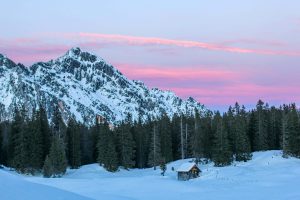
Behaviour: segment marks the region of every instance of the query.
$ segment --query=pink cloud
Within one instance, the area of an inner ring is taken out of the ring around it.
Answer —
[[[224,69],[211,69],[203,66],[176,68],[168,66],[135,65],[128,64],[116,64],[117,68],[123,73],[133,79],[143,80],[148,86],[162,88],[160,89],[174,91],[178,96],[185,98],[192,96],[200,102],[208,106],[226,106],[234,104],[237,101],[243,104],[250,104],[255,105],[258,99],[262,99],[268,102],[287,103],[300,101],[300,96],[297,94],[298,86],[284,85],[261,85],[254,82],[250,79],[258,74],[254,73],[229,71]],[[200,83],[196,82],[201,79]]]
[[[156,78],[154,79],[161,78],[170,79],[176,81],[191,80],[196,79],[200,79],[204,81],[213,80],[231,80],[239,76],[237,72],[230,71],[226,70],[216,70],[205,68],[202,66],[188,67],[182,66],[178,68],[167,66],[140,65],[130,64],[118,63],[114,65],[123,73],[129,77],[133,79],[141,78],[139,79]]]
[[[246,54],[253,53],[251,54],[273,55],[297,56],[300,56],[300,52],[296,51],[280,51],[270,50],[256,49],[252,49],[233,47],[217,44],[213,44],[202,42],[186,40],[177,40],[161,38],[151,37],[143,37],[124,35],[109,34],[91,33],[79,33],[78,36],[82,38],[86,38],[90,39],[95,42],[100,39],[103,40],[122,43],[125,43],[129,45],[141,45],[139,46],[148,45],[161,45],[174,46],[188,48],[197,48],[215,51],[220,51],[236,53],[242,53]],[[77,34],[65,34],[66,37],[74,38]]]
[[[220,43],[219,44],[223,45],[227,45],[244,44],[254,45],[265,46],[270,46],[279,47],[286,46],[286,44],[282,42],[278,41],[265,40],[253,39],[237,39],[235,40],[227,40]]]
[[[64,54],[67,50],[71,48],[71,46],[66,45],[50,44],[44,43],[44,42],[37,39],[25,38],[15,38],[17,39],[9,40],[1,40],[0,43],[1,43],[0,48],[0,53],[6,54],[9,58],[16,62],[19,62],[25,64],[31,64],[35,62],[42,61],[48,61]]]
[[[163,88],[165,89],[169,89],[173,91],[180,96],[187,97],[191,94],[200,102],[205,104],[209,106],[216,105],[232,105],[237,101],[243,104],[254,104],[259,99],[263,99],[268,102],[274,102],[287,103],[300,101],[300,96],[295,94],[295,91],[297,91],[297,87],[284,86],[280,87],[265,86],[257,85],[253,83],[241,83],[234,85],[225,85],[216,87],[210,86],[212,87],[193,87],[187,88],[177,87]]]

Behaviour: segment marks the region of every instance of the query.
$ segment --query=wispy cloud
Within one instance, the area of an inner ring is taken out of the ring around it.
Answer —
[[[87,38],[96,42],[98,40],[102,40],[120,43],[125,43],[128,45],[137,45],[141,46],[148,45],[160,45],[173,46],[187,48],[197,48],[209,50],[214,51],[219,51],[236,53],[251,54],[274,55],[296,56],[300,56],[300,52],[296,51],[287,51],[283,50],[281,51],[275,50],[255,49],[241,48],[229,46],[218,44],[214,44],[196,41],[188,40],[178,40],[161,38],[153,37],[143,37],[124,35],[109,34],[91,33],[78,33],[78,37]],[[66,34],[65,36],[76,37],[76,34]]]
[[[233,45],[244,44],[253,46],[255,45],[260,46],[277,47],[281,47],[286,46],[286,44],[280,41],[267,40],[253,39],[237,39],[235,40],[228,40],[220,42],[219,44],[224,45]]]
[[[25,64],[31,64],[35,62],[42,61],[46,61],[57,58],[59,56],[65,53],[71,46],[63,44],[52,44],[47,43],[42,40],[29,38],[15,38],[17,39],[5,40],[0,40],[0,53],[6,54],[8,57],[16,62],[19,62]]]

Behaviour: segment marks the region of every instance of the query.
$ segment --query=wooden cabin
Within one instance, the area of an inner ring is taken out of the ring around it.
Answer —
[[[200,168],[198,167],[196,163],[192,162],[193,163],[185,163],[180,166],[177,170],[178,180],[187,181],[187,180],[199,177],[201,172]]]

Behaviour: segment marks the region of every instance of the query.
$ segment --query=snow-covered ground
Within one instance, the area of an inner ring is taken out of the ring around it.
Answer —
[[[246,163],[235,163],[231,166],[227,167],[213,167],[213,164],[200,165],[202,173],[200,178],[188,181],[178,181],[176,172],[171,170],[172,166],[176,169],[183,163],[188,161],[178,161],[168,164],[168,169],[164,177],[160,175],[160,170],[146,169],[136,169],[128,171],[122,170],[116,173],[109,173],[96,164],[88,165],[84,166],[77,170],[68,170],[67,174],[62,178],[52,178],[48,179],[40,177],[36,177],[17,175],[13,172],[8,171],[4,169],[0,170],[0,190],[1,200],[20,199],[50,199],[84,199],[86,198],[107,200],[116,199],[145,199],[149,200],[160,199],[170,200],[183,199],[207,200],[214,199],[228,199],[257,200],[261,199],[280,200],[300,200],[300,160],[295,158],[283,159],[280,151],[255,152],[252,160]]]

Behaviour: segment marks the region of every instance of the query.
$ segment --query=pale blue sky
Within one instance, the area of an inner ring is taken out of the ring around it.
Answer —
[[[0,51],[18,62],[22,62],[28,65],[41,60],[45,61],[61,55],[69,48],[73,46],[79,46],[83,49],[94,52],[109,62],[113,64],[131,78],[144,80],[150,87],[157,87],[173,90],[182,97],[193,96],[198,100],[214,108],[223,108],[237,101],[247,105],[254,105],[259,97],[274,104],[294,102],[300,102],[300,92],[295,89],[300,87],[298,76],[300,72],[300,0],[212,0],[208,1],[200,0],[165,0],[161,1],[127,0],[112,0],[108,1],[96,0],[54,0],[50,1],[32,0],[2,0],[0,16],[2,21],[0,36]],[[189,41],[222,47],[220,51],[209,48],[187,47],[181,45],[182,41]],[[223,50],[223,47],[238,48],[254,51],[254,53],[248,53],[244,54]],[[103,34],[114,38],[109,39],[101,37],[81,37],[78,33]],[[180,73],[185,70],[191,74],[186,74],[186,78],[179,79],[170,73],[174,71]],[[163,44],[147,40],[150,37],[158,38]],[[125,41],[119,41],[114,35],[126,36]],[[140,69],[148,69],[148,74],[136,73]],[[152,69],[160,70],[163,74],[154,73]],[[171,44],[164,39],[175,41],[176,45]],[[199,77],[192,76],[194,72],[199,73]],[[269,56],[265,51],[273,53]],[[206,78],[206,71],[210,71]]]

